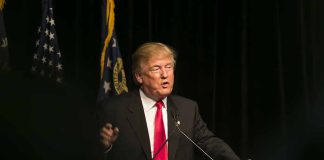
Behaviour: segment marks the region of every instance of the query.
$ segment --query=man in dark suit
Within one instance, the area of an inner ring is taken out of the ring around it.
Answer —
[[[101,109],[98,113],[102,121],[100,133],[101,143],[103,146],[106,159],[133,160],[193,160],[195,156],[195,147],[184,134],[196,143],[212,158],[216,160],[240,160],[229,146],[224,141],[217,137],[209,130],[199,114],[197,103],[193,101],[183,97],[171,95],[174,82],[175,54],[173,50],[165,44],[159,43],[147,43],[140,46],[133,55],[132,59],[133,65],[133,73],[135,81],[139,85],[139,89],[126,94],[110,98],[102,102]]]

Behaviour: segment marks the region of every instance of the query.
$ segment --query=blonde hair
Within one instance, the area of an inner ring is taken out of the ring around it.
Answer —
[[[174,50],[169,46],[165,44],[157,42],[147,42],[149,43],[145,43],[138,47],[138,48],[132,56],[132,70],[133,76],[135,73],[139,73],[141,70],[141,64],[145,63],[151,58],[155,56],[159,56],[163,55],[170,56],[173,62],[174,67],[176,63],[176,54]]]

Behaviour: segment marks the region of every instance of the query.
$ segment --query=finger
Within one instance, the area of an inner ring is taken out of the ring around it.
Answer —
[[[111,136],[110,136],[104,132],[100,132],[100,134],[102,138],[102,139],[107,140],[109,140]]]
[[[103,127],[100,132],[100,134],[102,134],[109,137],[114,135],[115,133],[113,132],[116,132],[112,129],[108,129],[105,127]]]
[[[112,128],[103,127],[101,130],[101,132],[106,132],[104,133],[110,134],[114,131],[113,130]]]
[[[107,135],[112,136],[114,131],[113,132],[112,124],[110,123],[106,123],[104,127],[103,127],[101,131],[106,133]]]
[[[110,141],[112,144],[115,140],[116,142],[117,136],[118,138],[119,131],[118,127],[116,127],[112,130],[114,131],[112,136],[110,137]]]
[[[113,130],[113,134],[114,136],[118,135],[119,131],[119,128],[117,127],[116,126]]]
[[[110,129],[112,129],[112,124],[110,123],[106,123],[105,126],[105,128]]]

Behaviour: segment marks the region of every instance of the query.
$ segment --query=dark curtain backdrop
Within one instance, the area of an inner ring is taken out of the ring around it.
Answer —
[[[324,0],[268,0],[264,1],[254,0],[213,0],[207,1],[189,0],[183,1],[165,0],[116,1],[116,29],[125,69],[129,88],[134,88],[131,75],[131,55],[139,44],[149,41],[159,41],[173,46],[178,54],[174,93],[193,99],[199,103],[202,116],[211,130],[226,141],[243,160],[298,160],[321,159],[324,154],[324,97],[324,43]],[[1,133],[5,140],[1,145],[6,150],[1,150],[7,159],[23,158],[28,159],[96,159],[94,141],[97,132],[93,116],[99,81],[99,62],[101,50],[101,0],[86,0],[54,1],[54,14],[67,85],[57,87],[52,83],[29,75],[36,36],[36,32],[41,16],[41,1],[19,0],[7,0],[4,15],[8,38],[10,56],[11,72],[1,73]]]

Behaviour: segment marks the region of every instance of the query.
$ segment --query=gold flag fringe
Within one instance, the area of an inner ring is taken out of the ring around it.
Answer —
[[[105,39],[104,46],[101,53],[101,80],[103,76],[104,68],[105,56],[106,50],[111,39],[113,33],[114,27],[115,14],[114,11],[115,5],[114,0],[107,0],[106,15],[106,25],[108,28],[108,34]]]
[[[0,0],[0,10],[2,10],[4,8],[5,0]]]

